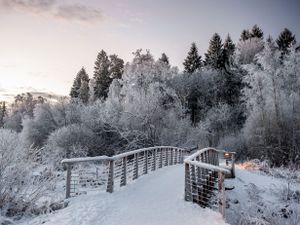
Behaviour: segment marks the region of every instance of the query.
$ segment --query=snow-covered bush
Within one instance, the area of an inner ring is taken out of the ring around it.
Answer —
[[[30,213],[37,210],[36,202],[46,193],[44,193],[51,185],[51,180],[53,176],[52,172],[46,168],[42,170],[39,174],[34,173],[35,164],[27,159],[26,154],[26,149],[23,147],[18,134],[13,131],[5,129],[0,129],[0,210],[2,215],[10,216],[14,216],[19,214]]]
[[[44,152],[45,157],[44,161],[48,161],[52,162],[57,165],[59,165],[61,160],[65,158],[80,157],[88,155],[88,151],[92,148],[94,139],[94,133],[89,129],[84,126],[73,124],[74,125],[65,126],[54,131],[49,137],[46,144],[45,149],[45,154]]]

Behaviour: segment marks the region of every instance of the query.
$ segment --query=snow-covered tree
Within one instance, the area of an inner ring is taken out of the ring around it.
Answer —
[[[73,85],[70,92],[70,97],[75,99],[78,98],[84,103],[87,103],[89,99],[89,78],[84,68],[81,68],[81,69],[76,76],[76,77],[74,80]]]
[[[94,68],[94,75],[93,77],[95,82],[94,91],[94,98],[97,99],[104,99],[108,96],[107,95],[111,81],[110,72],[109,73],[110,62],[109,58],[104,50],[100,50],[102,51],[97,55],[97,57]]]
[[[223,55],[223,47],[222,40],[219,34],[215,33],[212,37],[209,44],[209,48],[208,49],[206,54],[205,52],[205,63],[208,67],[209,66],[214,69],[219,69],[223,68],[224,64]]]
[[[285,28],[279,35],[276,41],[278,47],[280,51],[282,51],[283,54],[285,54],[287,53],[289,48],[296,44],[296,40],[295,36],[289,29]]]
[[[237,59],[239,64],[249,64],[253,62],[254,60],[255,55],[259,53],[263,48],[264,46],[264,42],[259,38],[251,38],[244,41],[240,41],[237,46]]]
[[[259,26],[255,24],[252,28],[250,34],[251,38],[258,38],[263,39],[264,37],[263,31],[258,27]]]
[[[187,73],[191,74],[196,72],[200,71],[200,70],[202,66],[201,56],[199,56],[197,47],[195,43],[192,43],[191,46],[190,51],[189,51],[187,56],[183,63],[184,67],[184,72]]]

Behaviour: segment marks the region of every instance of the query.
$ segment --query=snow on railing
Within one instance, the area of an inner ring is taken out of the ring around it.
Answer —
[[[162,167],[182,163],[184,156],[195,148],[186,149],[169,146],[160,146],[156,147],[152,147],[140,149],[120,154],[110,157],[106,156],[90,157],[80,158],[64,159],[61,163],[65,165],[67,169],[66,188],[66,198],[93,190],[105,190],[111,193],[117,188],[125,185],[143,175]]]
[[[185,200],[194,202],[203,207],[218,207],[220,212],[224,216],[225,214],[225,190],[224,183],[225,175],[228,175],[230,177],[234,177],[234,157],[235,153],[222,150],[218,150],[214,148],[205,148],[200,150],[199,150],[185,159],[184,161],[185,167]],[[222,161],[226,161],[224,165],[219,165],[224,162]]]

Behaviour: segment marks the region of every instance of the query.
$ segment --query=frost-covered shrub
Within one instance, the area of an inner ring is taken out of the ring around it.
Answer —
[[[86,156],[92,148],[94,139],[95,139],[94,134],[91,130],[86,127],[81,125],[74,124],[72,125],[66,126],[56,130],[49,136],[45,149],[45,161],[51,160],[54,164],[59,165],[61,160],[65,158],[78,157]]]
[[[38,175],[33,172],[35,168],[35,164],[27,159],[26,154],[26,150],[22,145],[18,134],[13,131],[5,129],[0,129],[0,211],[2,215],[11,216],[32,212],[37,209],[36,203],[45,193],[51,183],[52,175],[51,171],[47,169],[42,170]]]

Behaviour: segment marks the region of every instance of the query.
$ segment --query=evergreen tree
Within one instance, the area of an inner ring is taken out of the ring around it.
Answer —
[[[112,80],[110,76],[110,62],[109,58],[104,50],[100,50],[102,51],[97,55],[97,57],[94,68],[94,78],[95,82],[94,91],[94,98],[97,99],[106,99],[106,98],[108,94],[110,84]]]
[[[250,34],[251,38],[258,38],[263,39],[263,31],[256,25],[254,25],[252,29]]]
[[[88,103],[90,95],[89,88],[89,81],[87,80],[82,80],[81,85],[79,91],[79,96],[78,96],[80,100],[84,103]]]
[[[276,48],[275,43],[271,35],[270,34],[266,40],[266,43],[272,51],[275,51]]]
[[[223,55],[223,50],[222,48],[223,46],[221,38],[219,35],[220,34],[215,33],[212,37],[209,44],[209,47],[206,54],[205,55],[205,61],[206,65],[210,66],[215,69],[218,69],[223,68],[224,64]]]
[[[170,67],[169,60],[168,56],[164,53],[163,52],[160,59],[159,57],[159,62],[161,62],[167,65],[168,67],[169,65]]]
[[[232,40],[229,34],[228,34],[224,42],[223,49],[224,62],[228,64],[230,64],[232,60],[231,59],[234,53],[235,49],[235,45]]]
[[[76,78],[74,80],[73,85],[70,92],[70,97],[74,99],[77,98],[81,99],[82,101],[82,102],[86,103],[88,102],[88,98],[85,97],[89,96],[89,78],[84,68],[81,68],[81,69],[77,74]]]
[[[115,54],[109,56],[110,60],[110,65],[109,70],[110,78],[113,79],[121,79],[122,75],[124,71],[124,61]]]
[[[6,115],[6,109],[7,111],[5,102],[1,102],[3,103],[0,103],[0,127],[1,129],[4,125],[4,118]]]
[[[241,34],[240,41],[245,41],[249,39],[250,39],[251,35],[249,31],[247,30],[243,30]]]
[[[184,67],[184,72],[187,73],[191,74],[196,72],[200,70],[202,66],[201,57],[202,56],[199,56],[197,47],[195,43],[192,43],[191,46],[189,53],[188,51],[188,55],[186,58],[183,63]]]
[[[276,41],[277,45],[279,50],[284,54],[288,53],[289,50],[288,50],[291,46],[296,44],[296,40],[295,36],[289,29],[285,28],[280,34],[277,40]]]

